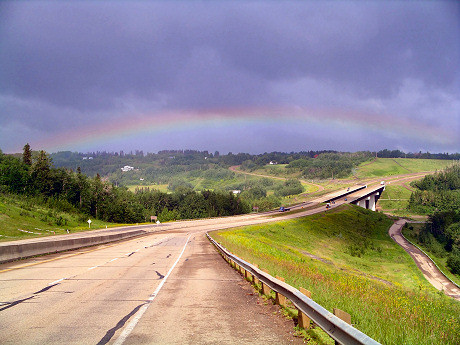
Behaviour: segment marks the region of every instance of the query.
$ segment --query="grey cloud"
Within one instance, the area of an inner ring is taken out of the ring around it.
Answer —
[[[449,84],[459,77],[452,70],[452,64],[459,59],[458,52],[451,46],[460,40],[459,34],[445,29],[444,21],[456,20],[447,10],[455,5],[436,6],[423,2],[419,6],[397,3],[384,7],[374,3],[287,3],[222,3],[214,4],[192,3],[104,3],[19,4],[15,11],[10,10],[2,29],[1,42],[7,52],[3,57],[2,79],[9,81],[8,85],[3,85],[3,90],[46,98],[57,104],[74,106],[82,109],[113,106],[113,96],[119,97],[130,91],[147,98],[161,92],[173,93],[181,81],[180,71],[190,62],[197,47],[216,51],[224,63],[221,67],[234,75],[225,85],[230,86],[236,81],[243,84],[247,81],[237,75],[249,75],[262,81],[285,79],[300,75],[347,82],[358,91],[380,93],[392,91],[400,78],[416,75],[430,82]],[[214,84],[206,82],[199,86],[201,90],[207,88],[215,92]],[[240,95],[241,103],[249,101]]]
[[[128,113],[195,108],[239,108],[249,106],[306,105],[371,109],[378,113],[387,111],[428,122],[434,118],[434,113],[444,112],[446,128],[458,126],[460,45],[460,3],[452,1],[330,2],[306,1],[278,2],[164,2],[21,2],[5,1],[0,4],[0,100],[4,104],[0,122],[5,126],[12,123],[29,125],[44,132],[61,129],[70,123],[77,126],[94,119],[102,121]]]

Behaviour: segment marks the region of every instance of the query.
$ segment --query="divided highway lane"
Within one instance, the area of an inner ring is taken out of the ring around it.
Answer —
[[[139,239],[82,254],[6,272],[0,273],[0,344],[89,344],[106,343],[110,340],[110,336],[123,321],[128,316],[137,308],[148,301],[150,295],[162,281],[166,273],[177,259],[188,238],[187,234],[160,234]]]

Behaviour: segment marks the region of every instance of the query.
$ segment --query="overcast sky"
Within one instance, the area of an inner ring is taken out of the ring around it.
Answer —
[[[395,149],[406,151],[460,152],[460,1],[292,1],[161,1],[157,2],[89,1],[0,1],[0,149],[4,152],[20,152],[27,141],[35,149],[55,151],[140,150],[154,152],[164,149],[192,149],[258,153],[272,151],[290,151],[332,149],[345,151]]]

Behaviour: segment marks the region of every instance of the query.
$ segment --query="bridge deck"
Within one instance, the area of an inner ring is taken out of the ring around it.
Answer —
[[[344,189],[327,194],[316,199],[312,202],[321,203],[328,202],[334,200],[344,197],[360,190],[366,189],[366,185],[359,185],[351,187]]]

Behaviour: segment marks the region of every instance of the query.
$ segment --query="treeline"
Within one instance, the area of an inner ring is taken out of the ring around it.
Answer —
[[[409,209],[418,212],[434,212],[429,217],[428,221],[423,228],[419,235],[419,240],[430,248],[434,252],[442,252],[437,250],[437,246],[441,245],[448,254],[447,265],[450,271],[456,274],[460,274],[460,165],[455,165],[435,174],[426,176],[421,180],[412,184],[419,189],[412,194],[409,203]]]
[[[460,165],[456,164],[452,166],[434,174],[425,176],[422,180],[413,182],[413,186],[419,189],[412,193],[409,202],[409,209],[415,212],[422,213],[431,213],[435,211],[440,211],[459,210],[460,206]]]
[[[149,214],[158,215],[159,221],[165,221],[181,219],[190,219],[210,217],[227,216],[245,213],[250,211],[248,204],[236,197],[231,193],[220,193],[207,190],[200,193],[186,187],[177,187],[173,193],[169,194],[154,190],[152,191],[147,188],[141,188],[135,191],[136,196],[143,207]]]
[[[110,222],[133,223],[150,220],[150,216],[158,216],[160,221],[176,219],[231,215],[249,212],[249,206],[231,194],[208,192],[197,193],[189,189],[180,188],[171,194],[163,193],[156,191],[144,190],[133,193],[122,187],[117,187],[101,178],[99,174],[91,178],[83,174],[78,166],[76,170],[62,168],[55,168],[49,155],[43,151],[32,153],[27,143],[21,158],[9,155],[4,155],[0,150],[0,192],[36,197],[41,197],[49,206],[61,211],[81,213]]]
[[[420,151],[417,153],[411,153],[413,152],[406,153],[402,151],[398,150],[391,150],[385,149],[377,152],[377,156],[381,158],[406,158],[429,159],[453,160],[460,160],[460,153],[455,153],[451,154],[447,153],[431,153],[427,152],[423,153]]]

